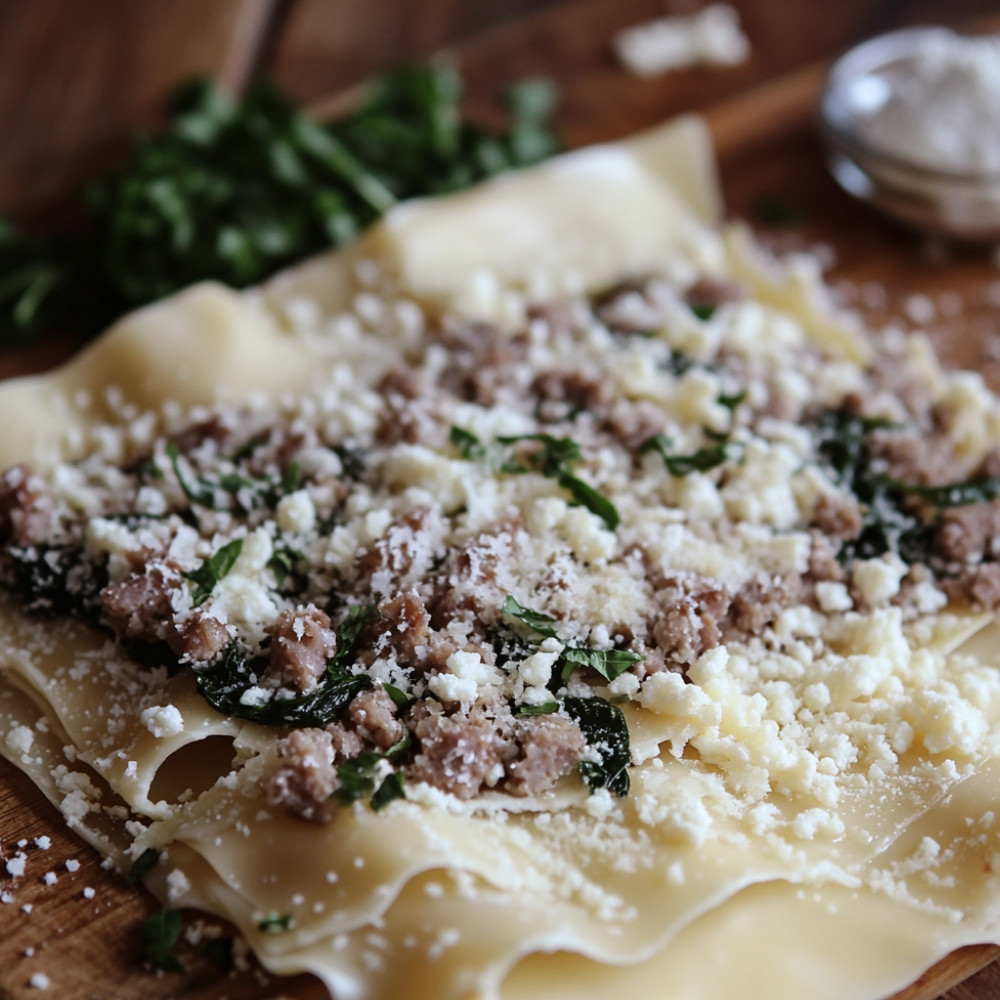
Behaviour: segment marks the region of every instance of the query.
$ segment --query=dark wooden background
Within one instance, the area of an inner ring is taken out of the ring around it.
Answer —
[[[614,68],[608,44],[614,30],[668,10],[663,0],[211,0],[0,0],[0,210],[21,217],[34,215],[67,198],[83,180],[116,162],[131,131],[156,126],[164,97],[178,80],[195,73],[212,75],[237,91],[256,75],[272,78],[298,100],[309,102],[343,91],[393,62],[422,59],[477,37],[483,44],[466,46],[464,62],[474,100],[485,101],[510,78],[530,72],[572,77],[576,66]],[[661,119],[683,109],[697,108],[838,51],[869,34],[910,23],[955,22],[995,12],[999,5],[983,0],[735,0],[754,50],[749,63],[731,72],[674,74],[652,84],[636,80],[625,98],[639,107],[654,105]],[[564,133],[572,144],[617,136],[630,127],[631,113],[605,97],[603,72],[573,87],[561,118]],[[669,10],[691,9],[692,0],[677,0]]]
[[[801,239],[830,241],[841,257],[832,277],[882,281],[890,290],[885,315],[914,293],[936,295],[956,287],[964,297],[964,315],[933,330],[949,357],[980,368],[1000,387],[1000,310],[995,299],[1000,272],[983,251],[962,251],[943,266],[920,252],[914,240],[849,203],[824,175],[810,115],[824,61],[871,34],[914,23],[969,23],[1000,15],[1000,3],[975,0],[734,0],[754,50],[746,65],[727,70],[695,70],[646,81],[631,78],[615,65],[609,44],[616,30],[645,19],[702,5],[691,0],[457,0],[0,0],[0,214],[50,227],[72,217],[79,184],[121,162],[131,132],[156,127],[165,97],[178,81],[193,74],[210,74],[237,92],[255,77],[268,76],[298,99],[319,109],[382,68],[448,51],[466,73],[470,108],[483,116],[497,114],[496,94],[517,76],[546,74],[561,84],[564,97],[556,124],[568,146],[618,137],[684,110],[708,109],[720,141],[723,185],[729,205],[742,214],[761,193],[791,193],[809,212]],[[302,998],[326,996],[308,977],[263,986],[251,973],[221,984],[202,959],[186,953],[192,972],[183,978],[154,979],[138,968],[136,926],[155,904],[99,869],[96,858],[63,830],[61,820],[20,773],[0,760],[0,857],[10,857],[11,838],[50,835],[53,847],[29,858],[28,875],[15,884],[0,873],[0,891],[10,891],[16,902],[0,905],[0,1000],[43,996],[27,986],[30,973],[46,970],[59,997],[155,998],[227,996],[247,1000],[280,994]],[[968,952],[905,994],[911,1000],[934,997],[987,960],[983,952]],[[46,367],[69,349],[65,340],[0,356],[0,376]],[[947,994],[948,1000],[996,1000],[1000,995],[1000,969],[991,965]],[[47,869],[62,872],[58,889],[39,882]],[[60,863],[78,856],[83,868],[70,876]],[[96,900],[82,904],[82,886],[96,887]]]

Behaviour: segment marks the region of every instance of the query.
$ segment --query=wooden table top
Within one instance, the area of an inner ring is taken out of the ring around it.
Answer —
[[[615,65],[608,43],[618,29],[664,13],[663,0],[244,0],[0,0],[0,213],[50,226],[72,212],[72,192],[119,161],[132,131],[156,126],[165,96],[179,80],[196,73],[212,75],[237,92],[258,76],[268,76],[300,101],[319,105],[389,65],[449,50],[464,69],[472,111],[493,116],[499,91],[518,76],[544,74],[556,79],[564,93],[556,125],[568,146],[618,137],[685,110],[706,110],[720,145],[723,188],[732,212],[751,215],[760,197],[779,192],[805,213],[793,239],[804,245],[828,244],[837,257],[830,279],[859,297],[873,322],[904,313],[916,293],[935,307],[930,332],[949,359],[981,370],[1000,388],[1000,269],[981,251],[948,252],[945,258],[847,201],[824,173],[811,115],[824,61],[866,36],[912,23],[959,23],[1000,14],[1000,4],[974,0],[733,0],[754,49],[746,65],[724,70],[695,70],[645,81],[630,77]],[[77,897],[84,885],[98,888],[96,903],[56,929],[46,943],[51,960],[99,970],[104,962],[136,965],[137,942],[119,929],[137,924],[156,905],[99,869],[96,858],[61,829],[61,821],[19,772],[0,760],[0,831],[53,837],[42,870],[58,869]],[[19,889],[15,905],[0,905],[0,1000],[41,995],[27,988],[27,976],[40,965],[24,952],[37,945],[52,897],[37,885]],[[251,974],[225,983],[227,996],[250,999],[282,993],[299,998],[326,996],[308,977],[263,986]],[[44,368],[69,347],[67,339],[0,355],[0,376]],[[216,997],[214,972],[195,964],[183,986],[150,978],[146,996]],[[933,973],[907,997],[928,1000],[989,959],[984,952],[969,952],[936,979]],[[1000,996],[1000,965],[991,965],[944,995],[949,1000],[986,1000]],[[888,290],[888,298],[863,294],[872,280]],[[59,866],[72,857],[82,861],[78,878]],[[99,959],[86,951],[88,940],[108,943]],[[690,10],[694,4],[676,0],[670,11]],[[87,996],[116,996],[95,987]]]

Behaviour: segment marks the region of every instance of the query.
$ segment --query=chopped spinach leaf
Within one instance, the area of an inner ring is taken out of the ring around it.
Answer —
[[[920,530],[919,518],[901,507],[902,493],[890,488],[887,478],[874,471],[869,436],[873,431],[893,427],[889,421],[863,417],[844,410],[822,412],[815,423],[814,438],[818,455],[825,461],[841,484],[855,495],[862,508],[862,528],[857,538],[846,541],[838,554],[840,560],[848,564],[855,559],[873,558],[899,548],[904,538],[917,537],[911,533]],[[910,541],[903,544],[909,552],[914,548]]]
[[[266,663],[249,661],[234,643],[230,643],[217,665],[197,672],[197,687],[200,694],[221,714],[255,722],[262,725],[292,728],[325,726],[338,720],[356,695],[372,686],[370,678],[363,674],[354,675],[329,665],[326,674],[316,687],[307,693],[291,698],[270,697],[258,702],[256,698],[244,699],[249,691],[256,687],[259,676],[266,667]]]
[[[196,608],[205,603],[210,597],[214,589],[232,570],[242,550],[243,538],[236,538],[229,542],[204,561],[198,569],[183,574],[184,578],[194,584],[192,591],[192,605]]]
[[[121,524],[131,528],[140,526],[149,521],[166,520],[171,516],[166,513],[160,513],[156,514],[144,512],[121,512],[101,515],[101,519]]]
[[[563,683],[568,682],[575,670],[582,667],[592,669],[609,681],[614,680],[634,664],[642,661],[645,657],[630,651],[617,649],[601,650],[567,647],[560,655],[561,672],[560,677]]]
[[[257,926],[259,930],[269,933],[279,933],[290,929],[294,923],[291,914],[281,914],[273,913],[267,915],[258,921]]]
[[[585,760],[580,763],[579,769],[587,785],[593,790],[604,787],[619,797],[624,797],[629,792],[630,780],[627,769],[631,763],[631,754],[629,734],[625,716],[619,708],[599,697],[585,698],[565,698],[564,705],[567,712],[577,723],[587,741],[589,749],[598,755],[598,761]]]
[[[894,428],[892,421],[879,418],[867,418],[842,410],[824,410],[815,423],[814,436],[818,453],[831,467],[845,485],[853,490],[856,482],[860,485],[871,473],[871,458],[868,437],[874,430]]]
[[[370,804],[373,811],[379,812],[394,800],[406,797],[404,779],[402,771],[396,771],[388,774],[379,787],[372,796]]]
[[[134,861],[126,877],[127,884],[133,886],[140,882],[157,864],[162,853],[154,848],[147,848]]]
[[[899,426],[885,419],[862,417],[844,410],[823,412],[816,421],[814,433],[818,455],[830,466],[840,484],[854,494],[862,508],[862,527],[859,536],[844,543],[838,556],[843,562],[876,557],[894,550],[908,563],[932,561],[931,547],[935,532],[935,519],[943,509],[992,500],[1000,496],[1000,479],[983,478],[932,486],[905,483],[877,469],[871,447],[870,435],[877,430],[895,429]],[[926,508],[922,512],[909,501],[914,498],[923,502]]]
[[[181,929],[181,913],[176,910],[164,910],[148,916],[141,924],[144,957],[156,968],[173,972],[186,972],[185,967],[172,951],[179,941]]]
[[[689,306],[693,314],[699,319],[706,322],[712,318],[718,310],[718,306],[714,303],[692,302]]]
[[[938,486],[928,486],[907,484],[884,475],[882,479],[889,490],[893,490],[906,495],[918,497],[932,507],[941,509],[991,501],[1000,496],[1000,478],[984,478],[945,484]]]
[[[502,613],[519,621],[536,634],[549,638],[554,638],[558,635],[553,627],[556,619],[546,614],[533,610],[522,605],[511,595],[507,595],[501,607]]]
[[[374,616],[379,600],[378,596],[373,596],[367,605],[354,605],[350,607],[347,614],[337,630],[337,651],[328,670],[334,670],[352,662],[355,656],[359,638],[364,628]]]

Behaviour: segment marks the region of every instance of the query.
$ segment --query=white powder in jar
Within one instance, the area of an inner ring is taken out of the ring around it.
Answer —
[[[937,30],[919,39],[912,53],[855,83],[855,102],[859,134],[875,148],[923,168],[950,173],[1000,172],[1000,35],[964,36]]]

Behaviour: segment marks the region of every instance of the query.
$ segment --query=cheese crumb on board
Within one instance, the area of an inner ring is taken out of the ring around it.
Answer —
[[[636,76],[649,77],[702,65],[713,67],[733,66],[745,62],[750,54],[750,42],[740,28],[739,14],[735,8],[726,3],[714,3],[691,15],[660,18],[620,31],[614,38],[613,47],[621,63]]]

